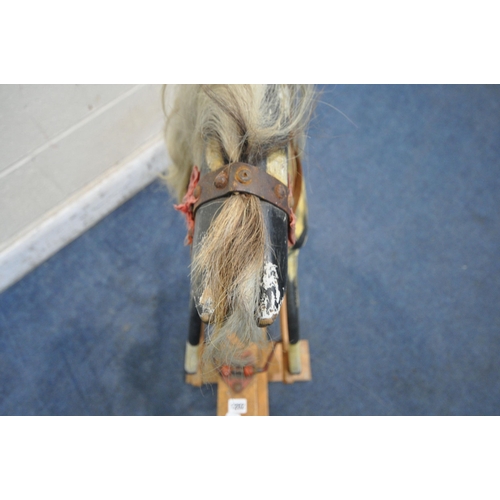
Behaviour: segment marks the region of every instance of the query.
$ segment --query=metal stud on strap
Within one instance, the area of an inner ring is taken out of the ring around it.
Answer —
[[[199,206],[208,201],[225,196],[233,192],[252,194],[262,199],[271,203],[284,211],[290,216],[289,195],[289,191],[287,186],[274,177],[270,175],[263,169],[244,163],[238,162],[224,166],[216,171],[203,174],[193,193],[196,200],[193,207],[194,213]]]

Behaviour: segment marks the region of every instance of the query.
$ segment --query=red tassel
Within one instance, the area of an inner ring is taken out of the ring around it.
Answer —
[[[185,240],[185,245],[191,245],[193,241],[194,227],[194,221],[193,206],[196,202],[198,198],[194,196],[194,191],[200,179],[200,172],[197,166],[195,165],[192,171],[188,188],[183,200],[182,204],[174,205],[175,209],[185,214],[188,233]]]

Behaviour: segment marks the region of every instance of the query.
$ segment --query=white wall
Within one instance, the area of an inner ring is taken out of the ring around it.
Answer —
[[[164,120],[161,104],[161,85],[0,85],[0,291],[14,282],[151,181],[166,165],[168,160],[162,144],[162,131]],[[68,230],[65,220],[70,215],[74,218],[86,218],[85,224],[76,223]],[[18,266],[22,262],[22,269],[12,273],[11,266]]]

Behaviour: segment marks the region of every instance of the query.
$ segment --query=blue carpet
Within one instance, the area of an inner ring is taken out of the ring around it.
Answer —
[[[270,413],[276,415],[500,415],[500,86],[325,86],[311,127],[306,162],[311,232],[302,253],[299,273],[302,335],[310,341],[313,382],[270,386]],[[217,396],[211,386],[196,388],[184,384],[183,359],[188,318],[189,252],[183,245],[185,226],[163,187],[155,182],[0,296],[0,415],[214,415]]]

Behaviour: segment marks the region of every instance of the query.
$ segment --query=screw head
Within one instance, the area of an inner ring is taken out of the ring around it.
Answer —
[[[252,179],[251,170],[246,167],[241,167],[236,173],[236,178],[240,183],[245,184],[250,183]]]

